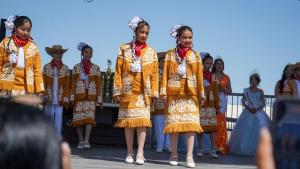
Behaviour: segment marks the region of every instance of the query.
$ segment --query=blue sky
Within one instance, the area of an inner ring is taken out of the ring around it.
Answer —
[[[220,55],[225,60],[225,72],[231,77],[233,92],[242,92],[242,89],[249,86],[248,80],[251,72],[256,71],[260,73],[262,78],[261,86],[267,94],[273,94],[274,86],[276,82],[280,77],[285,64],[300,61],[300,0],[187,0],[183,1],[159,0],[146,1],[136,0],[95,0],[91,3],[86,3],[82,0],[27,0],[26,2],[18,0],[1,0],[0,18],[6,18],[13,14],[30,16],[33,23],[32,36],[38,44],[42,56],[43,64],[51,60],[43,48],[55,44],[60,44],[69,49],[64,56],[64,62],[71,68],[80,61],[80,53],[77,49],[77,45],[81,40],[89,43],[94,49],[93,61],[105,71],[107,59],[111,59],[114,67],[116,57],[120,44],[130,41],[132,37],[132,32],[127,25],[128,21],[134,16],[140,16],[150,23],[151,29],[148,44],[158,51],[165,51],[175,46],[175,40],[169,36],[169,29],[176,24],[183,24],[191,26],[194,32],[194,50],[210,52],[214,56]]]

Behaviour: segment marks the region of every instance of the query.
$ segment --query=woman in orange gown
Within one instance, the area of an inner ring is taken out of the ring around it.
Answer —
[[[230,79],[229,76],[224,73],[224,61],[220,58],[219,58],[214,61],[213,69],[212,67],[213,78],[218,84],[219,89],[220,103],[221,108],[220,109],[220,113],[217,114],[217,130],[215,139],[215,143],[221,153],[227,153],[228,151],[228,147],[227,143],[228,143],[227,131],[226,122],[227,102],[227,95],[231,93],[232,92]]]

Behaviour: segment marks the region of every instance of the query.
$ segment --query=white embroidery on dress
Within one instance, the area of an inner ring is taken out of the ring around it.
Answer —
[[[89,84],[88,90],[88,94],[95,95],[97,94],[96,84],[95,81],[91,81]]]
[[[196,75],[194,74],[193,74],[189,76],[188,79],[188,87],[197,87]]]
[[[11,65],[10,63],[7,63],[3,65],[2,69],[1,80],[10,81],[14,81],[15,79],[15,75],[14,70]]]
[[[85,82],[81,80],[78,80],[76,83],[76,87],[75,91],[76,95],[78,93],[85,93]]]
[[[118,117],[119,119],[130,118],[149,118],[150,116],[150,106],[146,106],[148,107],[133,109],[120,109],[119,112]]]
[[[138,99],[136,103],[136,107],[145,107],[146,103],[145,105],[145,97],[142,95],[140,95],[136,98]]]
[[[175,75],[169,78],[168,82],[168,86],[171,87],[180,87],[180,76],[177,74],[175,74]]]
[[[123,77],[122,80],[122,86],[123,84],[122,88],[122,92],[126,94],[130,94],[132,91],[132,81],[129,75],[127,75]]]
[[[34,75],[33,68],[29,68],[27,71],[27,76],[26,81],[27,79],[27,84],[32,85],[34,84]]]
[[[183,113],[188,112],[186,113],[196,112],[197,108],[193,100],[191,99],[176,99],[178,100],[174,100],[170,101],[168,111],[170,114],[175,113]]]

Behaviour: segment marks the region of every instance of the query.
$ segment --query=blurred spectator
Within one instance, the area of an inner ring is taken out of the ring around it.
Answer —
[[[275,89],[275,95],[277,98],[280,97],[284,96],[287,97],[294,97],[297,95],[296,84],[293,73],[293,65],[291,64],[287,64],[289,65],[286,65],[283,71],[281,79],[277,82]]]
[[[297,62],[294,66],[294,75],[296,83],[297,89],[297,97],[300,98],[300,62]]]
[[[6,99],[2,98],[0,100],[0,164],[1,168],[6,169],[70,169],[70,149],[67,143],[61,143],[57,137],[54,127],[49,117],[45,113],[38,109],[31,106],[37,104],[40,98],[26,96],[26,97]]]

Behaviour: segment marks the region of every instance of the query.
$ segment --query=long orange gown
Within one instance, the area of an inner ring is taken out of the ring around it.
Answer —
[[[221,112],[217,114],[217,129],[215,143],[221,153],[227,153],[228,151],[228,138],[227,133],[226,118],[227,102],[226,95],[227,94],[223,93],[223,97],[221,96],[220,97],[220,102],[221,108],[220,110]],[[227,88],[229,84],[230,80],[228,76],[226,75],[224,75],[222,79],[218,80],[217,83],[225,88]],[[220,94],[220,95],[222,95],[221,91]]]

